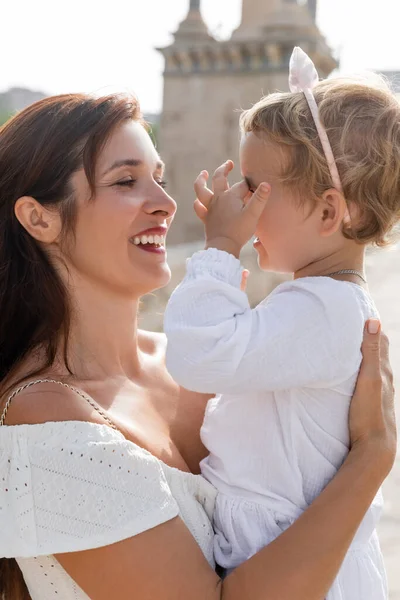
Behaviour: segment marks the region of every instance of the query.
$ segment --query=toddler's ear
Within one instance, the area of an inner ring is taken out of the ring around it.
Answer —
[[[346,201],[342,193],[333,188],[324,192],[323,196],[318,204],[318,209],[320,213],[320,232],[323,237],[328,237],[340,231],[344,225],[348,227],[351,220]]]

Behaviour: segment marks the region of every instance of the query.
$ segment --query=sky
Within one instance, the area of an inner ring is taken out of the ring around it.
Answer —
[[[173,33],[187,12],[189,0],[65,0],[11,0],[2,4],[1,16],[0,54],[2,58],[0,72],[0,92],[17,85],[52,94],[71,92],[106,93],[117,91],[133,92],[138,95],[144,112],[160,112],[162,105],[162,83],[163,57],[154,49],[171,43]],[[341,72],[359,72],[367,69],[388,70],[400,70],[400,0],[319,0],[318,24],[341,62]],[[228,37],[240,20],[241,0],[202,0],[202,12],[209,29],[221,38]]]

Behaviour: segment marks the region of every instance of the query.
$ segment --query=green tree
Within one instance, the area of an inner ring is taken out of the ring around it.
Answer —
[[[0,109],[0,126],[2,126],[12,115],[10,112]]]

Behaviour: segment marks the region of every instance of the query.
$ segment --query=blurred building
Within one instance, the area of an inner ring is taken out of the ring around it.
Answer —
[[[174,41],[169,47],[160,49],[165,58],[164,89],[164,102],[158,134],[159,147],[167,166],[167,177],[170,194],[178,201],[179,211],[169,237],[169,243],[191,242],[202,237],[202,227],[197,221],[192,210],[193,192],[193,181],[201,169],[213,170],[229,157],[237,163],[239,135],[238,131],[239,109],[248,107],[266,93],[288,89],[288,73],[289,59],[294,46],[299,44],[312,58],[322,78],[326,76],[338,65],[315,22],[317,0],[299,3],[295,0],[243,0],[241,24],[228,41],[217,41],[209,33],[200,13],[200,0],[190,0],[188,15],[176,31]]]
[[[165,58],[164,89],[164,107],[157,129],[158,146],[167,165],[168,190],[178,201],[179,209],[168,239],[168,258],[173,274],[170,285],[143,299],[141,311],[141,323],[144,328],[161,329],[163,312],[171,292],[184,275],[186,259],[203,246],[203,230],[193,214],[193,180],[202,168],[211,171],[229,157],[237,161],[239,140],[238,123],[240,109],[249,107],[264,94],[278,90],[288,90],[289,57],[294,46],[299,45],[312,57],[321,77],[326,77],[338,65],[315,22],[318,0],[309,0],[300,4],[295,0],[243,0],[241,24],[228,41],[221,42],[214,39],[207,29],[200,12],[200,0],[190,0],[189,12],[175,34],[174,42],[168,47],[160,49]],[[281,274],[260,272],[256,255],[250,244],[242,251],[241,261],[251,272],[247,290],[250,302],[255,305],[285,278]],[[400,72],[382,72],[391,82],[400,95]]]

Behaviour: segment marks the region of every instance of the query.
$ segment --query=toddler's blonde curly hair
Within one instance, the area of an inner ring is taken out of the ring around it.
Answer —
[[[381,247],[388,242],[388,235],[400,219],[400,103],[383,77],[371,75],[367,78],[334,78],[321,81],[313,90],[319,109],[320,119],[327,132],[337,164],[345,198],[350,208],[353,203],[360,218],[343,232],[346,237],[363,244],[373,243]],[[282,182],[298,190],[302,199],[317,202],[325,190],[333,187],[328,166],[311,113],[303,93],[277,93],[266,96],[250,109],[242,113],[240,122],[242,133],[252,132],[265,135],[268,140],[284,149],[288,159],[281,173]]]

